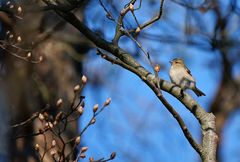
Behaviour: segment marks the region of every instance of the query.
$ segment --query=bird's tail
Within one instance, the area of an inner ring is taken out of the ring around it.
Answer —
[[[199,97],[200,96],[206,96],[201,90],[196,87],[193,89],[193,90],[195,94]]]

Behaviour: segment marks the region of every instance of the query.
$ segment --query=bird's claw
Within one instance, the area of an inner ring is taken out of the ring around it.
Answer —
[[[179,99],[183,99],[184,97],[184,92],[181,88],[180,95],[178,97]]]

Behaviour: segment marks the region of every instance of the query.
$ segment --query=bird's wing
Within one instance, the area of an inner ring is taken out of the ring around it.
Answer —
[[[186,70],[188,74],[192,76],[191,72],[184,64],[184,67]]]

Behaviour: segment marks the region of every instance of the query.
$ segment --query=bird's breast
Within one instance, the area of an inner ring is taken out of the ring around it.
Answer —
[[[184,73],[184,69],[180,67],[181,68],[174,68],[173,65],[170,69],[170,78],[172,81],[174,83],[178,85],[179,85],[181,80],[182,80],[183,77],[185,72]]]

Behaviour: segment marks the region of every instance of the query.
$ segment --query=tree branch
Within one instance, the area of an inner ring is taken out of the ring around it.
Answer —
[[[216,162],[216,153],[217,139],[215,120],[215,116],[211,113],[207,113],[191,96],[184,92],[184,97],[179,97],[181,94],[181,89],[173,84],[166,81],[160,78],[160,88],[165,91],[169,93],[178,99],[195,117],[199,122],[201,126],[203,138],[202,139],[202,150],[198,152],[204,162]],[[158,92],[154,89],[153,85],[155,85],[157,81],[155,77],[143,67],[129,54],[119,47],[110,42],[108,42],[102,38],[92,31],[80,21],[76,17],[75,15],[69,12],[64,12],[56,11],[58,14],[75,27],[84,35],[93,42],[96,46],[105,50],[112,54],[121,60],[126,65],[136,72],[136,73],[145,83],[149,83],[148,85],[160,99],[164,105],[166,104],[164,100],[161,96],[162,95],[158,96]],[[167,104],[166,109],[171,108]]]
[[[183,120],[180,116],[175,110],[168,102],[164,97],[152,80],[142,79],[154,92],[158,98],[172,115],[177,121],[181,128],[185,136],[193,148],[200,154],[201,154],[202,150],[202,148],[193,138],[186,125]],[[101,54],[101,57],[106,60],[114,64],[116,64],[132,72],[141,78],[144,78],[144,76],[142,76],[137,72],[139,71],[121,61],[118,59],[111,58],[111,57],[107,55],[102,53],[99,51]]]

